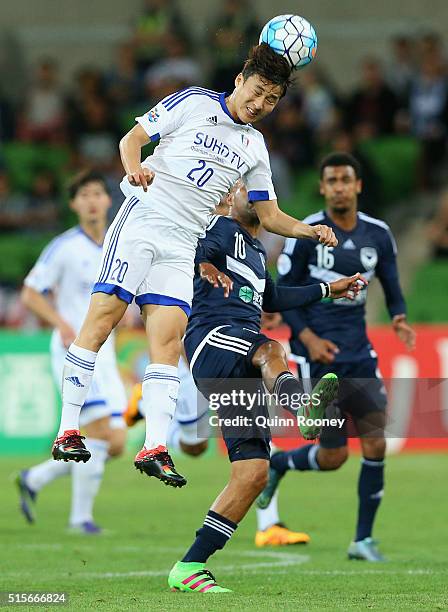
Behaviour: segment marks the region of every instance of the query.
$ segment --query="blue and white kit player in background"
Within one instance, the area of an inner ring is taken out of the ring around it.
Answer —
[[[268,153],[262,135],[250,124],[262,119],[272,112],[290,84],[291,70],[286,60],[264,43],[253,48],[241,72],[235,79],[235,88],[230,95],[198,87],[191,87],[168,96],[146,114],[137,118],[137,125],[120,141],[120,152],[126,175],[121,185],[126,198],[106,237],[102,261],[86,318],[78,336],[69,348],[64,368],[63,407],[59,431],[52,450],[54,459],[89,459],[89,452],[80,439],[67,445],[65,432],[78,429],[79,413],[89,389],[98,351],[133,300],[140,306],[149,342],[150,365],[146,369],[143,384],[143,402],[146,421],[146,437],[144,446],[134,459],[136,468],[174,487],[184,486],[187,480],[176,471],[166,448],[167,432],[174,413],[179,384],[177,369],[183,337],[190,312],[193,290],[194,260],[197,240],[208,224],[209,216],[221,198],[239,178],[243,177],[261,223],[269,231],[289,237],[314,239],[329,247],[337,244],[333,231],[325,225],[307,225],[280,211],[272,184]],[[152,156],[141,162],[141,149],[151,140],[160,142]],[[82,384],[76,387],[67,380],[76,376]]]
[[[350,416],[360,438],[362,457],[358,488],[359,505],[355,537],[348,550],[348,557],[380,562],[383,558],[371,536],[375,517],[383,496],[384,480],[386,394],[378,369],[377,357],[368,339],[365,318],[365,305],[367,294],[365,290],[360,292],[354,301],[344,300],[321,302],[283,313],[283,318],[291,328],[290,344],[292,353],[299,365],[299,372],[303,379],[320,377],[329,371],[334,372],[341,380],[338,407],[342,414]],[[359,270],[369,282],[375,274],[381,282],[394,331],[410,351],[415,347],[415,333],[406,320],[406,305],[401,291],[396,261],[396,243],[387,224],[357,210],[357,197],[362,187],[360,163],[349,154],[333,153],[323,159],[320,169],[320,191],[326,201],[326,209],[306,218],[311,223],[327,223],[332,226],[339,241],[337,248],[311,245],[303,241],[288,240],[278,261],[279,285],[296,286],[322,281],[330,282]],[[271,459],[270,481],[257,503],[266,508],[282,476],[289,470],[315,470],[324,471],[338,469],[348,457],[347,431],[331,427],[323,427],[318,445],[306,445],[292,451],[275,453]]]
[[[21,298],[29,309],[53,328],[50,351],[52,368],[56,384],[60,388],[67,349],[79,330],[89,305],[90,296],[101,257],[102,245],[106,231],[107,214],[111,201],[103,176],[91,172],[78,175],[69,186],[70,206],[78,217],[79,225],[56,237],[44,250],[25,280]],[[85,397],[80,415],[80,423],[86,433],[91,454],[91,459],[88,464],[47,461],[22,472],[18,478],[22,512],[30,523],[34,521],[33,506],[38,492],[46,485],[61,476],[71,474],[73,487],[71,512],[69,525],[91,535],[100,531],[93,521],[93,503],[100,486],[107,457],[121,455],[126,437],[126,428],[122,415],[126,406],[126,395],[117,367],[113,336],[101,348],[98,355],[95,373],[89,392]],[[82,384],[75,373],[64,382],[77,388]],[[70,432],[67,432],[67,444],[70,444]]]

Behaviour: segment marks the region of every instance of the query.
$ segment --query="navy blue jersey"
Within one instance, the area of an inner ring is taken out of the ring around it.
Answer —
[[[263,246],[259,240],[253,237],[235,220],[229,217],[215,216],[208,228],[205,237],[199,240],[195,260],[196,267],[202,262],[211,263],[220,271],[228,275],[233,280],[233,288],[228,298],[224,297],[222,287],[216,288],[197,274],[194,281],[194,294],[191,314],[188,325],[187,334],[202,326],[210,328],[222,324],[242,325],[259,332],[262,308],[268,312],[282,311],[286,308],[291,308],[322,298],[323,290],[318,280],[312,287],[289,287],[277,288],[266,269],[266,254]]]
[[[319,281],[332,282],[344,276],[349,276],[359,272],[369,281],[376,275],[381,283],[385,294],[387,306],[391,317],[405,313],[406,309],[399,283],[396,261],[396,245],[390,230],[386,223],[358,211],[356,227],[351,231],[344,231],[335,224],[323,210],[304,220],[311,225],[326,224],[333,229],[338,240],[338,247],[329,247],[306,240],[287,239],[283,251],[278,260],[279,286],[305,285]],[[366,330],[365,311],[367,289],[363,289],[354,301],[346,299],[320,301],[303,308],[285,312],[283,318],[291,327],[291,349],[293,353],[308,357],[305,347],[298,339],[298,335],[306,326],[319,336],[333,341],[341,351],[336,356],[335,362],[347,362],[369,357],[371,349]]]

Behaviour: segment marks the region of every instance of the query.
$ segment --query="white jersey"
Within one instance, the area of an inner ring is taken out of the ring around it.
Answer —
[[[141,187],[132,187],[125,176],[121,184],[122,191],[127,196],[135,196],[146,205],[190,232],[196,237],[207,227],[209,217],[223,195],[233,186],[237,179],[244,178],[251,201],[270,200],[276,198],[272,182],[269,157],[262,134],[250,125],[236,122],[231,115],[225,103],[225,93],[219,93],[199,87],[190,87],[166,97],[146,114],[136,118],[152,141],[160,141],[153,154],[144,160],[141,166],[150,168],[156,175],[146,194]]]
[[[42,293],[51,291],[54,295],[56,309],[63,319],[78,333],[82,325],[89,306],[91,293],[95,281],[102,255],[102,246],[93,241],[80,227],[74,227],[53,239],[43,251],[34,266],[25,279],[24,284]],[[109,338],[100,351],[102,359],[109,357],[115,360],[113,338]],[[52,346],[62,344],[58,330],[53,331]]]

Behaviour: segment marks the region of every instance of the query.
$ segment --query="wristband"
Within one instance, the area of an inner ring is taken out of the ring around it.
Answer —
[[[331,294],[331,288],[329,283],[320,283],[321,288],[322,292],[322,298],[329,298]]]

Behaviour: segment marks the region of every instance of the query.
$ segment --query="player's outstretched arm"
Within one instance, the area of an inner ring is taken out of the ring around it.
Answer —
[[[21,293],[21,301],[27,308],[46,323],[52,327],[58,329],[64,346],[68,347],[76,338],[76,334],[72,327],[62,318],[46,297],[34,289],[28,286],[24,286]]]
[[[128,180],[132,186],[140,186],[147,192],[147,186],[151,184],[154,178],[154,173],[148,168],[141,167],[141,148],[150,142],[150,138],[140,124],[137,124],[122,138],[119,144],[120,154],[123,166],[127,175]]]
[[[343,278],[329,284],[330,298],[338,299],[343,298],[354,300],[356,296],[363,288],[367,286],[368,282],[365,278],[362,277],[360,273],[356,273],[354,276]]]
[[[337,246],[338,242],[332,229],[325,225],[316,225],[312,226],[302,222],[281,211],[278,206],[277,200],[254,201],[254,206],[261,224],[266,230],[286,237],[314,239],[327,246]]]

